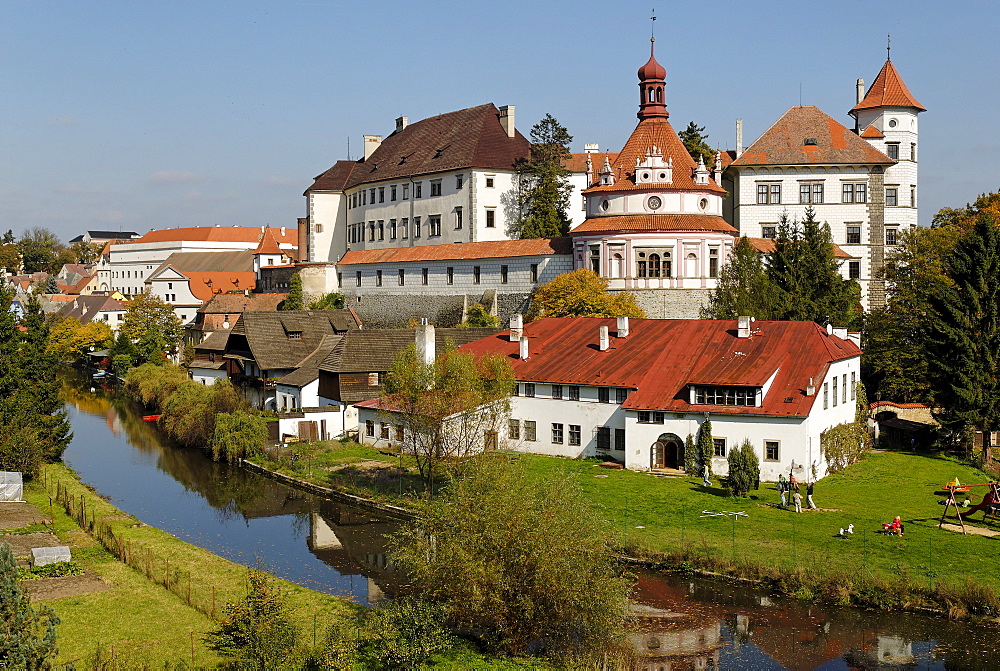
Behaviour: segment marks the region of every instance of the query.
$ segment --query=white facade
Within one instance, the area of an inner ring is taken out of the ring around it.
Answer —
[[[329,404],[321,403],[318,393],[318,377],[302,387],[276,383],[276,406],[279,411],[294,411],[304,407],[316,407]]]
[[[213,385],[220,381],[228,380],[228,374],[224,368],[211,368],[199,366],[197,361],[190,364],[187,368],[191,379],[195,382],[209,386]]]
[[[144,286],[149,289],[150,293],[173,307],[175,313],[182,323],[187,323],[195,319],[198,309],[203,305],[203,301],[194,295],[191,290],[189,278],[173,268],[168,266],[145,281]]]

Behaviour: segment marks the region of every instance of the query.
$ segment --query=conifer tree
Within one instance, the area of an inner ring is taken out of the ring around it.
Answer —
[[[712,460],[714,449],[711,421],[706,419],[699,428],[697,439],[697,450],[700,472],[707,467],[711,473]]]
[[[289,280],[289,291],[287,297],[282,303],[280,309],[283,311],[302,310],[304,308],[303,297],[302,280],[299,273],[294,273]]]
[[[31,606],[28,595],[22,590],[17,577],[17,567],[10,545],[6,543],[0,543],[0,669],[35,669],[48,668],[47,661],[57,654],[55,626],[60,623],[59,618],[46,606],[37,611]]]
[[[726,264],[719,273],[718,287],[710,293],[708,306],[702,310],[702,317],[712,319],[735,319],[742,315],[752,316],[758,319],[771,319],[774,308],[774,299],[775,289],[768,276],[761,255],[752,245],[746,237],[741,237],[737,242]]]
[[[711,169],[714,165],[715,153],[707,142],[708,134],[702,134],[705,130],[705,126],[697,126],[694,121],[691,121],[686,129],[679,132],[678,135],[685,147],[697,164],[699,158],[703,159],[706,166]]]
[[[567,179],[571,172],[563,166],[563,161],[570,156],[569,147],[572,137],[565,128],[549,113],[532,128],[530,155],[516,166],[516,176],[521,190],[517,198],[520,217],[512,226],[512,237],[522,239],[563,236],[569,232],[570,220],[568,212],[571,187]]]

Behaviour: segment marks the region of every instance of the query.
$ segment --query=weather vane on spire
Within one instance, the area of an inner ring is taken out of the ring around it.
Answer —
[[[656,18],[655,13],[655,9],[656,8],[652,9],[651,24],[651,42],[655,42],[655,22]]]
[[[887,60],[891,60],[891,34],[890,34],[888,35],[887,36]]]

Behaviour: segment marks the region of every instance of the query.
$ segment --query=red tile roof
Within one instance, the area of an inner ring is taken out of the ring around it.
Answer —
[[[732,166],[834,164],[892,164],[895,162],[853,132],[814,106],[791,108],[733,162]],[[805,145],[806,138],[816,141],[816,145]]]
[[[776,248],[774,239],[766,238],[756,238],[748,237],[747,239],[753,247],[760,253],[765,254],[774,252]],[[853,256],[835,244],[833,244],[833,251],[834,257],[846,259],[859,258]]]
[[[449,244],[383,249],[348,251],[337,265],[351,265],[377,263],[394,263],[448,260],[466,260],[513,257],[553,255],[569,255],[573,251],[569,237],[518,240],[471,242],[459,244]]]
[[[756,321],[749,338],[736,338],[736,320],[672,320],[630,319],[630,335],[624,339],[612,337],[609,350],[598,350],[599,327],[606,325],[613,337],[617,329],[616,319],[582,318],[546,318],[525,324],[524,333],[529,338],[529,359],[518,359],[519,343],[507,341],[508,331],[459,347],[474,354],[501,353],[510,357],[516,379],[521,381],[630,388],[635,390],[623,404],[624,408],[679,412],[806,417],[817,397],[805,395],[810,378],[819,389],[830,363],[858,356],[862,353],[854,343],[829,334],[814,322]],[[761,407],[710,406],[689,404],[688,384],[760,386],[778,371]]]
[[[597,216],[589,218],[570,232],[572,236],[596,232],[657,231],[716,231],[736,234],[737,230],[725,221],[722,217],[713,215],[675,214],[645,214],[637,215]]]
[[[563,168],[575,173],[586,173],[587,167],[586,165],[588,156],[591,160],[592,170],[595,176],[599,173],[603,166],[606,157],[613,164],[619,154],[616,152],[599,152],[585,153],[572,153],[562,161]]]
[[[255,255],[260,254],[281,254],[283,253],[276,240],[273,234],[273,229],[267,228],[264,233],[257,248],[253,252]]]
[[[641,120],[611,165],[615,178],[615,184],[608,186],[595,185],[586,192],[618,192],[648,187],[637,187],[635,180],[636,162],[644,160],[648,151],[655,145],[662,153],[665,162],[673,158],[673,183],[668,185],[657,185],[657,190],[666,191],[693,190],[725,193],[725,191],[710,178],[708,185],[696,185],[693,174],[697,165],[666,118],[648,118]],[[599,173],[603,166],[603,161],[599,164],[595,163],[595,173]]]
[[[516,161],[529,155],[529,141],[516,130],[514,138],[508,137],[499,120],[499,110],[490,103],[417,121],[386,137],[369,158],[357,161],[351,170],[340,162],[318,177],[315,182],[306,192],[317,190],[343,190],[369,183],[405,179],[416,176],[469,168],[512,170]]]
[[[260,227],[240,227],[236,226],[228,227],[217,226],[215,227],[197,227],[154,230],[147,233],[137,240],[124,241],[120,244],[177,241],[201,241],[258,243],[264,234]],[[269,229],[276,240],[282,244],[297,245],[298,228],[294,227],[284,228],[284,236],[281,229]]]
[[[885,136],[882,132],[877,129],[874,125],[870,125],[859,135],[863,138],[878,139],[884,138]]]
[[[914,108],[921,111],[926,110],[910,93],[902,79],[891,62],[887,61],[866,94],[862,101],[854,106],[850,112],[885,107],[903,107]]]

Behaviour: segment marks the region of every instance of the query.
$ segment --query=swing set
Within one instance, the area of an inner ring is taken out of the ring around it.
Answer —
[[[944,521],[951,507],[955,507],[956,515],[962,529],[963,534],[968,535],[963,520],[963,514],[967,516],[980,511],[984,513],[983,521],[1000,519],[1000,482],[994,482],[966,485],[960,485],[956,479],[944,486],[948,493],[948,498],[945,504],[945,509],[939,523],[939,529],[943,526]],[[981,503],[968,509],[963,513],[955,497],[956,492],[961,491],[965,492],[974,487],[989,487],[989,491],[984,497]]]

